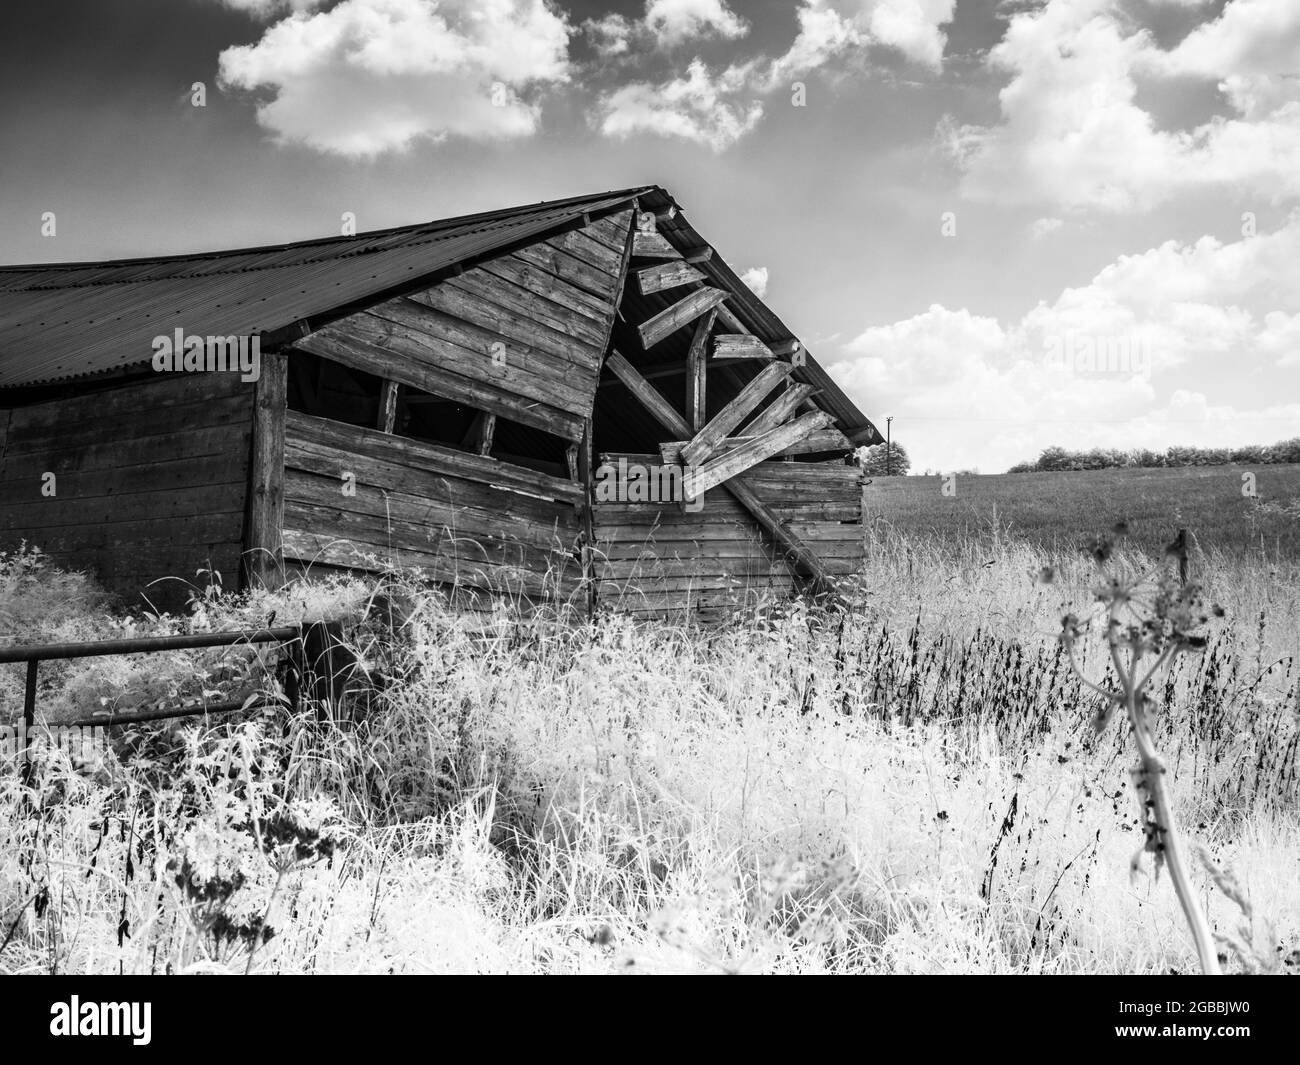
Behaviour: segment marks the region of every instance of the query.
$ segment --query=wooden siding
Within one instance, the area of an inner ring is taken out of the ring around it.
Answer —
[[[578,484],[487,457],[289,411],[286,427],[283,542],[285,558],[303,564],[373,570],[387,563],[423,568],[431,580],[535,597],[557,589],[561,595],[577,590],[581,572],[577,559],[583,489]],[[355,494],[344,494],[344,474],[355,474]]]
[[[62,567],[92,571],[112,591],[132,598],[142,590],[155,604],[173,609],[184,603],[186,588],[172,580],[145,590],[148,583],[169,575],[195,582],[195,571],[210,560],[229,588],[237,586],[245,503],[253,389],[235,374],[176,374],[0,413],[0,547],[11,549],[24,540],[48,554]],[[43,474],[54,473],[56,495],[42,496]]]
[[[584,420],[589,416],[627,262],[630,210],[517,251],[414,295],[391,300],[330,325],[297,342],[297,347],[361,370],[549,432],[575,443],[581,439]]]
[[[677,503],[596,502],[595,511],[597,602],[613,609],[644,616],[689,612],[716,619],[740,607],[791,594],[796,587],[787,563],[765,542],[752,516],[720,486],[705,492],[702,508],[692,513]],[[836,463],[789,463],[778,461],[755,464],[744,475],[754,491],[822,560],[828,575],[845,576],[859,571],[864,558],[860,470]],[[603,455],[602,462],[616,466],[620,458],[649,466],[661,463],[659,455]]]

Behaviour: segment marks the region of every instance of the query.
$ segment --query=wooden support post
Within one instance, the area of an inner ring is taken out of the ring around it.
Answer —
[[[583,437],[577,455],[579,481],[584,485],[583,508],[583,537],[581,563],[586,595],[587,614],[589,619],[594,615],[597,605],[597,594],[594,551],[595,542],[592,419],[588,417],[584,423]]]
[[[716,308],[699,320],[688,353],[686,368],[687,380],[687,411],[692,430],[699,431],[707,421],[706,400],[708,340],[716,318]]]
[[[245,586],[256,582],[268,587],[277,587],[283,572],[282,535],[284,506],[285,427],[287,404],[287,357],[278,353],[266,353],[263,359],[262,372],[253,392],[253,419],[243,562]]]
[[[496,414],[479,411],[474,417],[462,441],[462,448],[473,451],[480,455],[487,456],[492,449],[496,419]]]
[[[381,388],[377,428],[384,433],[391,434],[395,431],[399,384],[389,379],[384,379]]]

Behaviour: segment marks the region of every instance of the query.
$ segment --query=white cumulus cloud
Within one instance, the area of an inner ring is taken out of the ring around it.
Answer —
[[[634,82],[606,94],[598,101],[593,122],[602,133],[617,139],[645,133],[682,138],[721,151],[755,127],[763,113],[762,103],[744,90],[749,76],[747,69],[733,67],[715,76],[699,58],[692,61],[685,76],[658,83]]]
[[[756,295],[761,298],[765,297],[768,289],[769,277],[769,269],[764,266],[757,266],[744,270],[740,276],[740,280]]]
[[[367,156],[406,148],[419,139],[441,140],[450,135],[479,139],[527,136],[537,129],[541,108],[519,96],[529,86],[569,80],[568,45],[570,26],[543,0],[346,0],[329,10],[292,16],[270,25],[256,43],[226,49],[220,56],[221,85],[268,95],[257,108],[258,121],[279,139],[346,156]]]

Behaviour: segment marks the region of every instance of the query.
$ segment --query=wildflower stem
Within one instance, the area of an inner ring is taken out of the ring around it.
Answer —
[[[1158,837],[1176,894],[1192,932],[1203,973],[1207,975],[1221,975],[1212,934],[1191,883],[1184,857],[1182,844],[1165,784],[1166,767],[1148,730],[1145,712],[1142,705],[1141,685],[1135,685],[1131,676],[1136,672],[1139,655],[1135,649],[1129,668],[1123,664],[1118,642],[1110,640],[1111,656],[1124,689],[1124,699],[1138,749],[1144,786],[1155,815]],[[1156,665],[1165,660],[1162,654]],[[1143,683],[1151,677],[1149,672]]]

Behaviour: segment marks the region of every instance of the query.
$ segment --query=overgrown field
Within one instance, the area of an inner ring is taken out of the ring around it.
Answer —
[[[1122,519],[1129,523],[1134,543],[1157,556],[1181,528],[1187,528],[1194,542],[1205,550],[1300,559],[1300,465],[1263,465],[1117,469],[989,475],[958,475],[945,495],[943,476],[875,477],[864,492],[867,520],[918,535],[946,538],[997,534],[1025,540],[1053,551],[1071,551],[1083,531],[1095,530]]]
[[[425,972],[429,971],[1148,972],[1195,969],[1190,939],[1166,877],[1129,867],[1142,842],[1124,727],[1093,737],[1097,699],[1071,675],[1054,642],[1064,611],[1085,609],[1094,572],[1083,555],[1052,552],[999,534],[904,537],[878,526],[853,609],[825,614],[796,605],[709,631],[604,618],[593,625],[503,611],[484,629],[389,581],[381,601],[404,604],[394,632],[372,586],[349,583],[207,602],[188,624],[220,628],[342,614],[372,682],[331,725],[279,713],[121,730],[107,758],[79,766],[57,753],[38,764],[38,791],[25,791],[11,765],[0,772],[0,971]],[[1159,684],[1159,728],[1183,825],[1245,889],[1253,953],[1279,972],[1300,962],[1300,675],[1300,565],[1277,556],[1209,550],[1196,564],[1225,611],[1206,650]],[[41,703],[64,717],[131,695],[166,700],[196,689],[247,685],[260,674],[251,651],[89,662],[53,666]],[[59,575],[26,556],[0,565],[0,639],[85,638],[176,627],[183,622],[114,618],[83,579]],[[1198,866],[1195,876],[1216,929],[1238,934],[1245,918]],[[0,713],[15,716],[22,676],[3,666]],[[1096,677],[1105,673],[1099,648],[1084,658]],[[1034,579],[1047,564],[1060,567],[1052,585]]]

